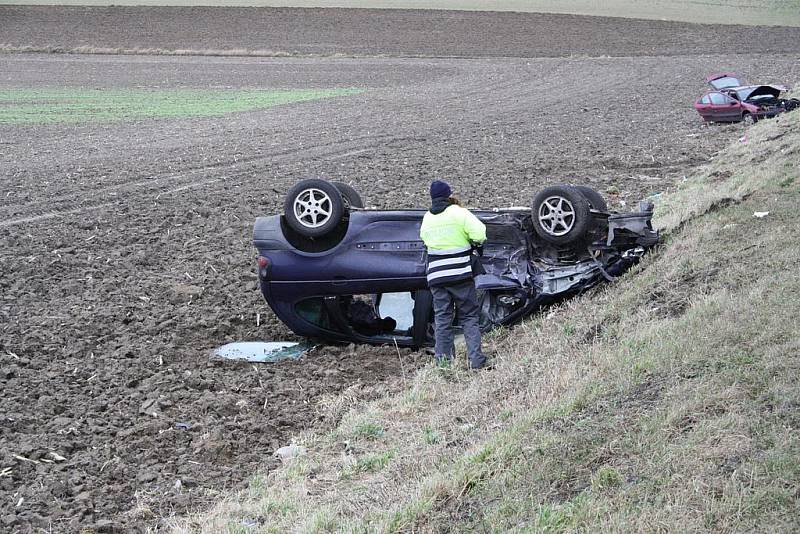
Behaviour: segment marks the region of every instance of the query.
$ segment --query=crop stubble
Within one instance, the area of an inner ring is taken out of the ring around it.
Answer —
[[[796,55],[768,53],[763,49],[739,55],[670,55],[647,57],[639,40],[628,50],[615,35],[615,57],[434,59],[413,58],[295,59],[191,57],[0,55],[0,87],[184,88],[205,89],[361,88],[360,94],[210,118],[67,124],[0,126],[0,355],[4,401],[0,439],[0,467],[12,470],[0,479],[2,527],[74,530],[106,518],[126,528],[151,524],[159,517],[203,506],[218,490],[238,486],[253,470],[271,466],[270,453],[309,425],[326,423],[317,405],[321,397],[360,383],[366,396],[396,386],[401,369],[394,349],[323,347],[301,361],[259,366],[208,360],[209,349],[232,340],[292,338],[268,311],[256,289],[249,229],[256,215],[279,211],[285,190],[298,179],[315,175],[350,182],[376,207],[424,206],[428,182],[436,176],[453,182],[458,195],[472,206],[525,205],[542,185],[567,181],[586,183],[608,194],[615,209],[670,188],[743,131],[739,126],[704,127],[689,106],[707,72],[733,67],[754,78],[794,81],[800,77]],[[557,50],[577,49],[578,37],[541,24]],[[502,35],[501,15],[485,14],[483,23]],[[423,363],[424,355],[402,352],[406,367]],[[379,43],[368,31],[380,21],[373,19],[362,28],[365,42]],[[384,52],[380,44],[369,44],[370,56]],[[67,459],[48,464],[50,450]],[[604,41],[605,25],[591,39]]]

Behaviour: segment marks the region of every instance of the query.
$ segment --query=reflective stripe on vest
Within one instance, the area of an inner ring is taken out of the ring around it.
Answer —
[[[427,280],[429,285],[444,285],[450,283],[458,282],[472,278],[471,255],[471,247],[462,247],[457,249],[433,251],[428,251]]]
[[[443,250],[428,250],[428,255],[441,256],[445,256],[450,255],[461,254],[465,252],[471,252],[471,246],[466,246],[464,247],[460,247],[451,249]]]

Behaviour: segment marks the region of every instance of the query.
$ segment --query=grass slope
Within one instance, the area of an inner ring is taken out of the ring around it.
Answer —
[[[404,393],[368,402],[358,401],[356,388],[319,406],[329,415],[345,414],[330,432],[297,437],[310,451],[267,475],[257,475],[246,490],[223,501],[211,512],[174,523],[176,532],[560,532],[586,530],[637,531],[797,531],[800,526],[798,491],[800,487],[800,338],[796,330],[800,315],[799,224],[800,112],[752,126],[740,142],[726,149],[657,208],[657,225],[666,230],[666,244],[618,282],[599,288],[486,340],[495,356],[493,371],[469,372],[462,364],[453,369],[424,368],[410,379]],[[754,211],[770,211],[765,218],[754,218]]]
[[[714,2],[699,2],[695,0],[638,0],[634,2],[627,0],[532,0],[328,0],[116,0],[0,0],[0,4],[45,5],[91,5],[96,6],[119,5],[168,6],[257,6],[284,7],[324,7],[467,10],[474,11],[506,11],[556,13],[695,22],[724,24],[800,26],[800,2],[796,0],[763,0],[756,2],[749,0],[718,0]]]
[[[105,89],[69,88],[65,89],[0,89],[0,124],[11,124],[15,125],[90,122],[108,122],[149,118],[175,118],[206,117],[265,108],[285,104],[353,94],[361,91],[350,89],[301,90],[222,90],[164,89]]]

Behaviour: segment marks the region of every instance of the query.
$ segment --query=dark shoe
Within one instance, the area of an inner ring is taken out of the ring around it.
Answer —
[[[470,363],[469,368],[474,370],[483,369],[487,368],[487,362],[484,361],[484,362],[477,365]]]

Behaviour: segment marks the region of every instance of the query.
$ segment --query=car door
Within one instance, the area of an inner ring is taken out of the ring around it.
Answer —
[[[707,121],[713,121],[710,96],[708,93],[696,101],[695,108],[703,119]]]
[[[740,103],[736,100],[720,92],[713,92],[708,94],[710,101],[710,112],[711,120],[721,122],[727,122],[741,120],[741,110]]]

